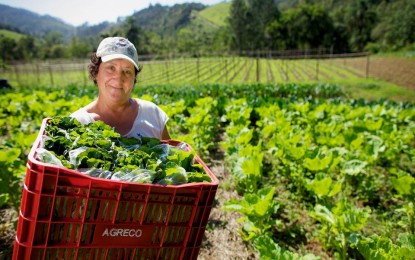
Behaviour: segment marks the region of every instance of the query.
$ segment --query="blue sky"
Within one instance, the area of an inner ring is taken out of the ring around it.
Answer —
[[[104,21],[115,22],[117,18],[127,16],[147,7],[151,4],[158,4],[171,6],[178,3],[193,2],[201,3],[207,5],[212,5],[229,0],[154,0],[70,0],[0,0],[0,4],[4,4],[12,7],[23,8],[41,15],[50,15],[61,19],[66,23],[77,26],[87,22],[90,26]]]

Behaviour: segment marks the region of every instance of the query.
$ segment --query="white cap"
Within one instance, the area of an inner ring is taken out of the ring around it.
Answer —
[[[96,53],[97,57],[100,57],[103,62],[106,62],[115,59],[125,59],[129,61],[134,65],[136,69],[139,69],[138,64],[138,57],[137,52],[135,47],[128,39],[120,37],[110,37],[103,39],[99,45]]]

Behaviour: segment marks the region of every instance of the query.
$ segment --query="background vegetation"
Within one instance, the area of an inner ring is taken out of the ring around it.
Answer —
[[[219,251],[220,259],[236,257],[220,247],[239,234],[244,243],[236,250],[247,247],[262,259],[413,259],[415,244],[414,188],[415,184],[415,102],[413,72],[415,58],[395,56],[414,56],[415,0],[277,0],[235,0],[210,7],[195,3],[171,6],[153,5],[115,23],[87,24],[75,27],[49,16],[42,16],[20,9],[0,5],[0,78],[8,78],[14,89],[1,89],[0,101],[5,105],[0,110],[0,259],[11,258],[28,152],[45,117],[68,114],[96,98],[96,90],[86,75],[85,61],[102,37],[113,35],[126,36],[137,46],[145,67],[133,96],[154,101],[169,113],[172,138],[188,142],[208,164],[218,164],[221,196],[217,196],[213,210],[221,211],[221,218],[211,220],[206,237],[229,226],[229,215],[222,213],[227,210],[242,216],[237,231],[222,241],[215,235],[202,246]],[[301,59],[285,56],[294,49],[303,51]],[[382,53],[376,56],[359,56],[362,52]],[[352,53],[353,58],[344,59],[344,53]]]
[[[323,0],[292,1],[284,0],[235,0],[211,6],[193,3],[179,4],[169,7],[156,4],[135,13],[128,17],[119,18],[117,23],[104,22],[96,25],[83,24],[77,27],[66,24],[59,19],[48,16],[40,16],[25,10],[0,5],[0,58],[5,61],[76,57],[86,58],[90,52],[94,51],[99,38],[111,35],[127,36],[138,48],[140,54],[194,53],[199,55],[209,51],[234,51],[308,49],[325,48],[337,53],[368,51],[375,52],[383,51],[414,50],[415,32],[415,0],[388,1],[384,0],[359,0],[355,1]],[[20,19],[12,19],[18,15]],[[31,27],[36,22],[36,28]]]

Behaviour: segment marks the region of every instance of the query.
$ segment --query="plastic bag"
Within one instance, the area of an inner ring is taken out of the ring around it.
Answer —
[[[69,151],[69,163],[73,165],[76,168],[80,163],[79,159],[78,158],[79,154],[80,154],[88,149],[88,147],[84,146],[76,149],[72,150]]]
[[[63,165],[59,159],[53,154],[47,150],[43,148],[38,148],[36,149],[37,157],[38,159],[43,162],[55,165],[62,166],[64,166]]]
[[[152,183],[156,175],[156,172],[150,170],[138,168],[129,172],[125,171],[119,171],[114,173],[111,178],[113,180],[125,181],[141,183]]]
[[[111,179],[113,172],[106,170],[99,169],[95,168],[81,168],[83,169],[78,169],[78,171],[90,176],[93,177],[101,178],[106,179]]]

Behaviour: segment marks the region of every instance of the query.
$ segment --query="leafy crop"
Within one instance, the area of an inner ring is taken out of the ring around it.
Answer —
[[[205,85],[185,85],[181,87],[165,85],[139,86],[133,95],[159,103],[170,117],[168,127],[174,139],[184,141],[194,148],[209,165],[210,159],[223,160],[228,171],[230,184],[240,196],[229,201],[223,208],[241,214],[241,235],[250,246],[254,246],[262,259],[341,259],[409,259],[413,256],[415,216],[414,198],[415,156],[415,105],[410,103],[398,103],[385,100],[373,101],[347,99],[337,86],[324,84],[308,85],[285,84],[281,85],[246,84],[242,85],[209,84]],[[64,89],[34,90],[37,86],[17,93],[10,92],[0,96],[0,101],[8,105],[0,109],[1,150],[0,159],[1,202],[3,207],[12,206],[18,209],[21,181],[24,174],[28,151],[38,132],[43,118],[65,115],[90,102],[96,94],[95,89],[70,86]],[[123,151],[112,149],[124,142],[127,147],[136,142],[114,136],[110,129],[99,126],[99,131],[72,132],[75,126],[64,131],[57,131],[54,137],[58,143],[72,146],[74,165],[65,157],[61,161],[69,167],[90,169],[90,174],[105,175],[105,171],[91,171],[93,167],[102,166],[112,170],[121,169],[133,174],[151,171],[130,169],[129,163],[142,164],[154,161],[154,157],[139,149]],[[177,153],[168,160],[190,162],[184,154]],[[165,166],[162,174],[175,174],[178,170]],[[160,145],[149,140],[147,151]],[[98,132],[106,137],[101,140],[97,137]],[[57,151],[64,149],[49,143]],[[128,175],[116,174],[120,179]],[[155,175],[147,174],[148,181]],[[98,149],[98,143],[107,149]],[[136,160],[136,154],[144,157]]]
[[[89,125],[82,125],[72,117],[54,117],[48,121],[45,131],[44,150],[37,151],[43,160],[50,163],[61,164],[67,168],[83,171],[92,176],[111,179],[144,183],[170,184],[174,185],[195,182],[211,181],[209,177],[204,171],[200,164],[194,164],[195,151],[186,151],[153,138],[144,137],[140,139],[122,137],[109,126],[99,120]]]
[[[244,205],[247,197],[253,196],[270,187],[280,190],[280,194],[274,194],[274,200],[281,200],[284,195],[291,199],[279,204],[280,210],[274,213],[268,221],[276,223],[273,228],[267,227],[257,233],[268,238],[251,236],[252,243],[261,251],[263,246],[257,244],[258,241],[266,241],[285,242],[274,238],[279,236],[295,222],[302,222],[303,229],[308,230],[312,225],[315,237],[335,258],[346,259],[362,253],[352,239],[357,236],[361,237],[360,241],[366,241],[374,231],[380,236],[393,234],[395,238],[405,230],[412,237],[414,228],[414,202],[415,122],[415,112],[413,105],[392,103],[384,101],[372,102],[361,100],[345,100],[334,98],[322,99],[313,97],[309,99],[261,100],[250,102],[240,99],[231,99],[225,107],[225,116],[229,122],[225,129],[224,140],[220,143],[227,155],[225,159],[235,181],[237,190],[244,197],[239,201],[232,201],[232,207],[226,203],[224,209],[238,211],[255,223],[250,211],[241,211],[239,204]],[[380,230],[372,226],[379,222],[388,224],[387,231]],[[287,216],[280,209],[288,208],[291,215]],[[299,234],[290,234],[294,236],[301,236],[304,230],[298,230]],[[274,258],[283,258],[278,250]],[[245,238],[246,223],[241,228]],[[392,223],[387,217],[391,217],[397,221]],[[413,240],[407,239],[408,243],[414,245]],[[261,221],[260,215],[254,217]],[[267,251],[268,256],[273,251]]]

